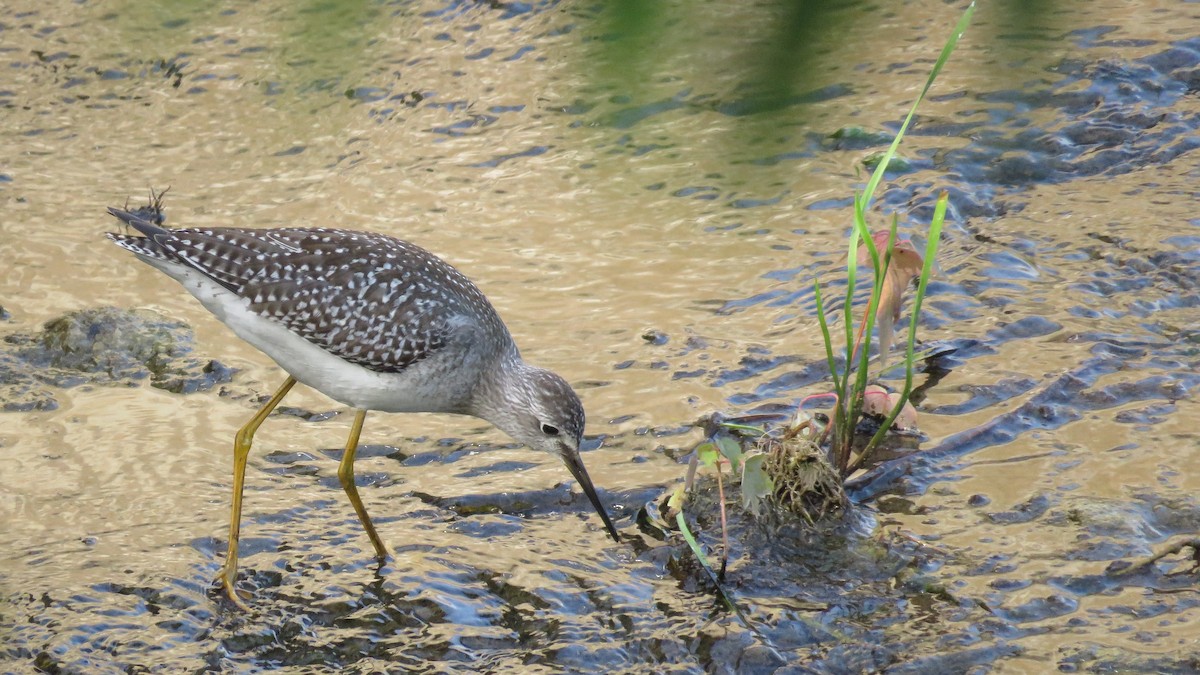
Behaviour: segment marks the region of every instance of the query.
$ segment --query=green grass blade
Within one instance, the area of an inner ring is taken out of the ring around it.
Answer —
[[[910,317],[905,359],[905,385],[900,399],[864,450],[864,456],[883,439],[903,407],[907,402],[912,389],[915,359],[914,350],[918,320],[940,242],[940,238],[948,205],[948,194],[944,191],[939,195],[929,230],[922,270]]]
[[[857,277],[857,251],[859,239],[861,234],[859,224],[860,220],[865,226],[864,214],[862,209],[864,195],[855,195],[855,212],[856,224],[851,230],[848,246],[847,261],[847,283],[843,305],[843,314],[845,349],[845,372],[835,388],[839,402],[835,409],[833,429],[833,454],[836,466],[842,467],[848,458],[855,417],[853,413],[853,394],[850,383],[855,361],[855,324],[853,310],[853,301]]]
[[[843,386],[837,370],[832,339],[824,306],[819,282],[814,282],[815,299],[817,306],[817,312],[819,324],[822,334],[828,364],[833,382],[834,392],[840,392]]]
[[[731,422],[723,421],[719,423],[720,427],[733,431],[745,432],[757,436],[763,436],[767,431],[762,427]]]
[[[843,320],[844,324],[847,374],[853,363],[854,337],[853,333],[854,325],[852,304],[857,278],[857,252],[860,230],[857,223],[851,231],[847,256],[847,283],[843,307]],[[856,221],[862,217],[860,206],[863,195],[855,195],[855,213]]]
[[[943,68],[969,24],[975,9],[973,1],[958,22],[944,46],[925,83],[891,144],[878,163],[861,196],[855,199],[855,227],[851,237],[852,244],[858,234],[868,239],[867,246],[875,266],[876,280],[870,307],[876,303],[881,291],[881,269],[878,263],[878,253],[869,238],[870,234],[865,222],[865,213],[879,184],[915,115],[916,111]],[[901,398],[888,419],[863,450],[864,457],[883,437],[905,403],[911,390],[915,328],[928,276],[931,270],[945,212],[945,206],[940,197],[934,219],[931,225],[920,285],[912,312],[905,359],[906,375],[906,386]],[[860,375],[855,382],[855,390],[848,406],[849,420],[856,420],[860,410],[861,394],[866,385],[866,353],[869,349],[864,348],[864,362],[860,367]],[[869,344],[874,312],[868,312],[864,329],[865,341]],[[890,252],[895,236],[896,223],[893,219],[891,235],[883,268],[890,262]]]
[[[714,572],[695,537],[688,527],[682,509],[676,515],[676,521],[681,533],[689,547],[716,588],[724,604],[733,612],[740,622],[749,630],[769,644],[765,637],[750,623],[748,619],[727,593]]]
[[[958,22],[952,34],[945,44],[938,59],[935,63],[922,90],[914,102],[900,129],[889,148],[884,154],[875,169],[863,193],[863,211],[865,212],[870,203],[872,197],[912,120],[920,103],[921,103],[955,48],[957,43],[969,24],[975,9],[975,3],[972,2]]]
[[[917,322],[927,290],[927,285],[932,273],[948,206],[948,193],[943,191],[938,198],[928,234],[924,261],[917,292],[915,296],[909,328],[906,358],[911,363],[913,359]],[[910,380],[911,378],[911,364],[910,366]]]

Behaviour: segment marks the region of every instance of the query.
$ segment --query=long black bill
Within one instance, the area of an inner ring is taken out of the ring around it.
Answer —
[[[620,542],[617,531],[600,500],[578,452],[563,446],[560,455],[569,471],[579,484],[601,518],[608,532],[616,542]]]

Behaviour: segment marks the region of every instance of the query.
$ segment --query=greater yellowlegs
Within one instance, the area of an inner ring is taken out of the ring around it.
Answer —
[[[109,239],[176,280],[240,337],[272,358],[288,375],[282,386],[235,436],[233,497],[228,552],[219,578],[231,600],[243,605],[235,589],[242,494],[246,464],[254,433],[298,380],[357,411],[337,475],[380,559],[388,555],[355,488],[353,462],[366,411],[460,413],[485,419],[519,442],[560,458],[586,494],[614,541],[620,538],[600,500],[578,453],[586,418],[581,402],[569,384],[554,372],[525,363],[504,323],[476,285],[449,264],[416,245],[381,234],[322,228],[210,228],[168,229],[163,227],[157,200],[150,207],[132,211],[110,208],[109,212],[144,236],[108,233]]]

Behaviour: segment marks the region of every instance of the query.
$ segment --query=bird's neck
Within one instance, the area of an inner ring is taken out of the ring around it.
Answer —
[[[486,420],[511,436],[520,424],[519,411],[528,409],[531,394],[529,390],[529,373],[533,368],[524,362],[515,349],[501,357],[494,368],[485,370],[473,393],[468,413]]]

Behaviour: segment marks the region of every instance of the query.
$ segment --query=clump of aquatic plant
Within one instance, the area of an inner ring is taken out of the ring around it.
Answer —
[[[916,330],[947,208],[947,194],[938,195],[923,256],[909,240],[899,238],[895,216],[888,230],[872,232],[867,225],[867,213],[876,190],[919,106],[955,47],[974,10],[973,4],[965,11],[888,150],[881,155],[863,191],[854,199],[854,220],[847,242],[846,282],[842,307],[843,326],[838,336],[825,306],[820,279],[814,283],[817,311],[832,382],[831,391],[805,398],[795,419],[784,429],[768,430],[744,424],[725,423],[694,451],[686,482],[675,491],[667,505],[683,535],[709,574],[714,574],[685,520],[683,509],[699,466],[715,469],[721,513],[723,552],[719,578],[724,574],[728,546],[724,467],[740,483],[742,508],[757,516],[767,509],[793,515],[813,524],[827,515],[844,509],[848,504],[843,480],[863,465],[892,429],[912,430],[916,425],[916,413],[909,402],[914,375]],[[917,281],[904,347],[904,387],[895,393],[871,383],[870,349],[862,347],[863,338],[878,334],[879,374],[884,373],[906,291]],[[869,266],[873,273],[870,298],[860,320],[856,322],[853,307],[860,265]],[[803,410],[804,403],[821,397],[835,401],[828,424],[822,424]],[[879,420],[876,430],[866,438],[857,432],[863,418]],[[744,446],[733,434],[749,441]]]
[[[869,262],[874,274],[870,300],[859,324],[856,337],[851,307],[856,281],[856,264],[848,264],[844,309],[844,359],[839,365],[838,352],[821,297],[820,284],[816,282],[817,310],[836,400],[829,429],[831,462],[843,478],[861,466],[893,427],[911,429],[916,427],[916,413],[909,403],[915,363],[916,330],[947,207],[947,197],[944,193],[938,197],[928,234],[925,256],[918,254],[910,241],[897,238],[895,218],[889,231],[869,233],[862,210],[856,206],[856,222],[850,237],[851,251],[848,257],[858,263]],[[861,346],[863,336],[877,332],[880,371],[886,368],[896,322],[899,318],[905,291],[915,278],[917,282],[905,343],[904,369],[905,379],[902,391],[892,393],[870,382],[869,350]],[[873,436],[864,442],[855,457],[856,433],[860,420],[864,416],[882,420]],[[868,200],[860,196],[855,202],[864,206]]]
[[[769,497],[777,509],[784,510],[814,525],[820,518],[845,508],[848,504],[841,476],[835,467],[830,463],[827,451],[820,442],[822,434],[811,418],[801,411],[791,425],[780,438],[763,435],[756,443],[766,457],[761,469],[772,486]]]

